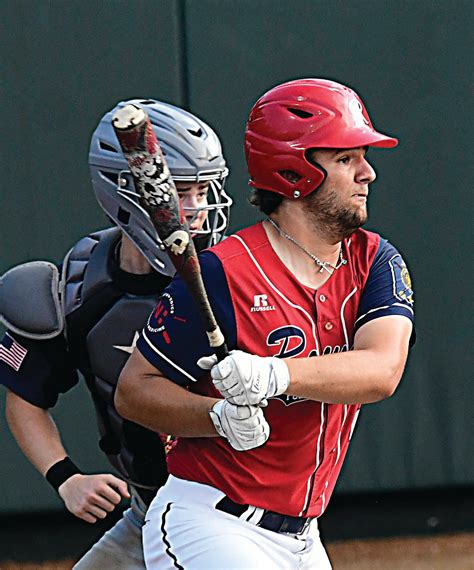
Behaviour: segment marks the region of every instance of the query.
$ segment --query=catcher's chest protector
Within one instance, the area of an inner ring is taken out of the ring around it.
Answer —
[[[121,418],[114,408],[113,397],[120,373],[132,351],[138,335],[157,301],[158,297],[168,280],[157,274],[142,276],[127,275],[129,279],[120,276],[114,258],[121,233],[119,229],[113,228],[95,233],[79,241],[64,260],[63,271],[63,304],[66,322],[66,332],[69,349],[77,367],[83,373],[94,400],[101,437],[100,446],[111,462],[126,479],[147,487],[156,487],[162,484],[165,478],[164,453],[160,439],[156,434]]]

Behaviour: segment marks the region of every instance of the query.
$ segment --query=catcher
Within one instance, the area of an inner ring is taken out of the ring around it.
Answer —
[[[121,370],[129,357],[145,320],[175,273],[146,211],[140,206],[132,178],[112,127],[111,120],[114,111],[129,103],[143,107],[149,116],[176,185],[196,249],[201,250],[219,242],[226,231],[231,200],[223,189],[228,173],[219,139],[210,126],[195,116],[175,106],[154,100],[137,99],[120,103],[102,118],[92,137],[89,160],[92,182],[96,198],[114,226],[83,238],[66,254],[60,271],[50,263],[38,261],[18,266],[7,272],[1,279],[0,315],[8,330],[0,346],[0,381],[8,390],[6,412],[11,431],[25,455],[57,491],[70,512],[89,523],[105,518],[124,499],[131,498],[131,506],[118,521],[74,567],[82,570],[94,568],[144,569],[141,531],[147,506],[167,478],[165,443],[157,434],[120,417],[113,403],[116,384]],[[68,455],[56,425],[49,413],[61,394],[71,389],[78,381],[78,371],[84,376],[95,406],[100,434],[99,446],[118,473],[84,474]]]

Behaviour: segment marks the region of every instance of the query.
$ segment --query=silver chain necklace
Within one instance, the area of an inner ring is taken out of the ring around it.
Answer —
[[[282,236],[294,244],[310,257],[319,268],[319,273],[325,271],[332,275],[334,271],[338,270],[343,265],[347,264],[347,260],[343,257],[342,248],[342,242],[340,249],[338,259],[335,266],[328,262],[322,261],[316,256],[310,252],[294,238],[288,234],[283,231],[276,223],[272,218],[266,218],[278,232]]]

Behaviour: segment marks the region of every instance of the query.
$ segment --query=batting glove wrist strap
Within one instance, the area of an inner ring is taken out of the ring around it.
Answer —
[[[219,436],[227,439],[226,435],[221,422],[220,415],[222,412],[222,407],[225,401],[226,400],[221,400],[214,404],[214,405],[209,411],[209,415]]]
[[[45,476],[46,479],[57,492],[59,488],[67,479],[76,474],[82,474],[82,471],[73,463],[69,457],[65,457],[65,458],[57,462],[50,467],[47,472]]]
[[[289,386],[290,382],[290,377],[288,367],[284,361],[275,357],[270,357],[271,369],[266,397],[273,397],[285,393]]]

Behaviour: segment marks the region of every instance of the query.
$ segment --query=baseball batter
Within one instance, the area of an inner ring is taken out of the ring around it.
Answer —
[[[214,311],[232,353],[218,364],[209,348],[192,300],[179,277],[168,287],[150,317],[121,376],[116,395],[117,408],[125,416],[149,428],[182,436],[167,458],[171,476],[151,504],[144,529],[144,546],[147,569],[273,568],[330,569],[330,563],[319,538],[317,520],[326,509],[338,477],[362,404],[392,396],[401,378],[413,332],[413,295],[407,266],[398,250],[380,235],[361,229],[367,218],[367,196],[376,175],[367,158],[368,147],[395,147],[397,140],[376,131],[358,94],[342,84],[322,79],[294,80],[269,90],[252,108],[244,140],[253,202],[268,216],[266,220],[239,232],[200,256],[203,275]]]
[[[147,213],[140,206],[135,186],[111,124],[113,112],[129,103],[124,101],[103,117],[92,137],[89,159],[91,175],[96,197],[115,227],[94,233],[80,240],[63,260],[61,276],[54,265],[44,262],[33,262],[12,269],[2,277],[0,312],[9,329],[0,346],[0,381],[8,388],[7,417],[12,432],[26,456],[56,489],[68,509],[79,518],[92,523],[114,510],[121,499],[132,495],[131,507],[120,520],[75,566],[79,569],[144,569],[141,529],[147,506],[167,477],[164,445],[158,435],[120,417],[113,404],[113,395],[120,371],[133,350],[138,334],[174,271]],[[198,250],[221,240],[227,226],[230,201],[223,188],[228,172],[219,140],[213,130],[204,122],[182,109],[154,100],[137,99],[131,102],[146,110],[167,159],[190,228]],[[68,456],[48,410],[55,405],[60,394],[72,388],[78,381],[77,370],[84,375],[95,405],[101,437],[99,445],[119,474],[83,474]]]

